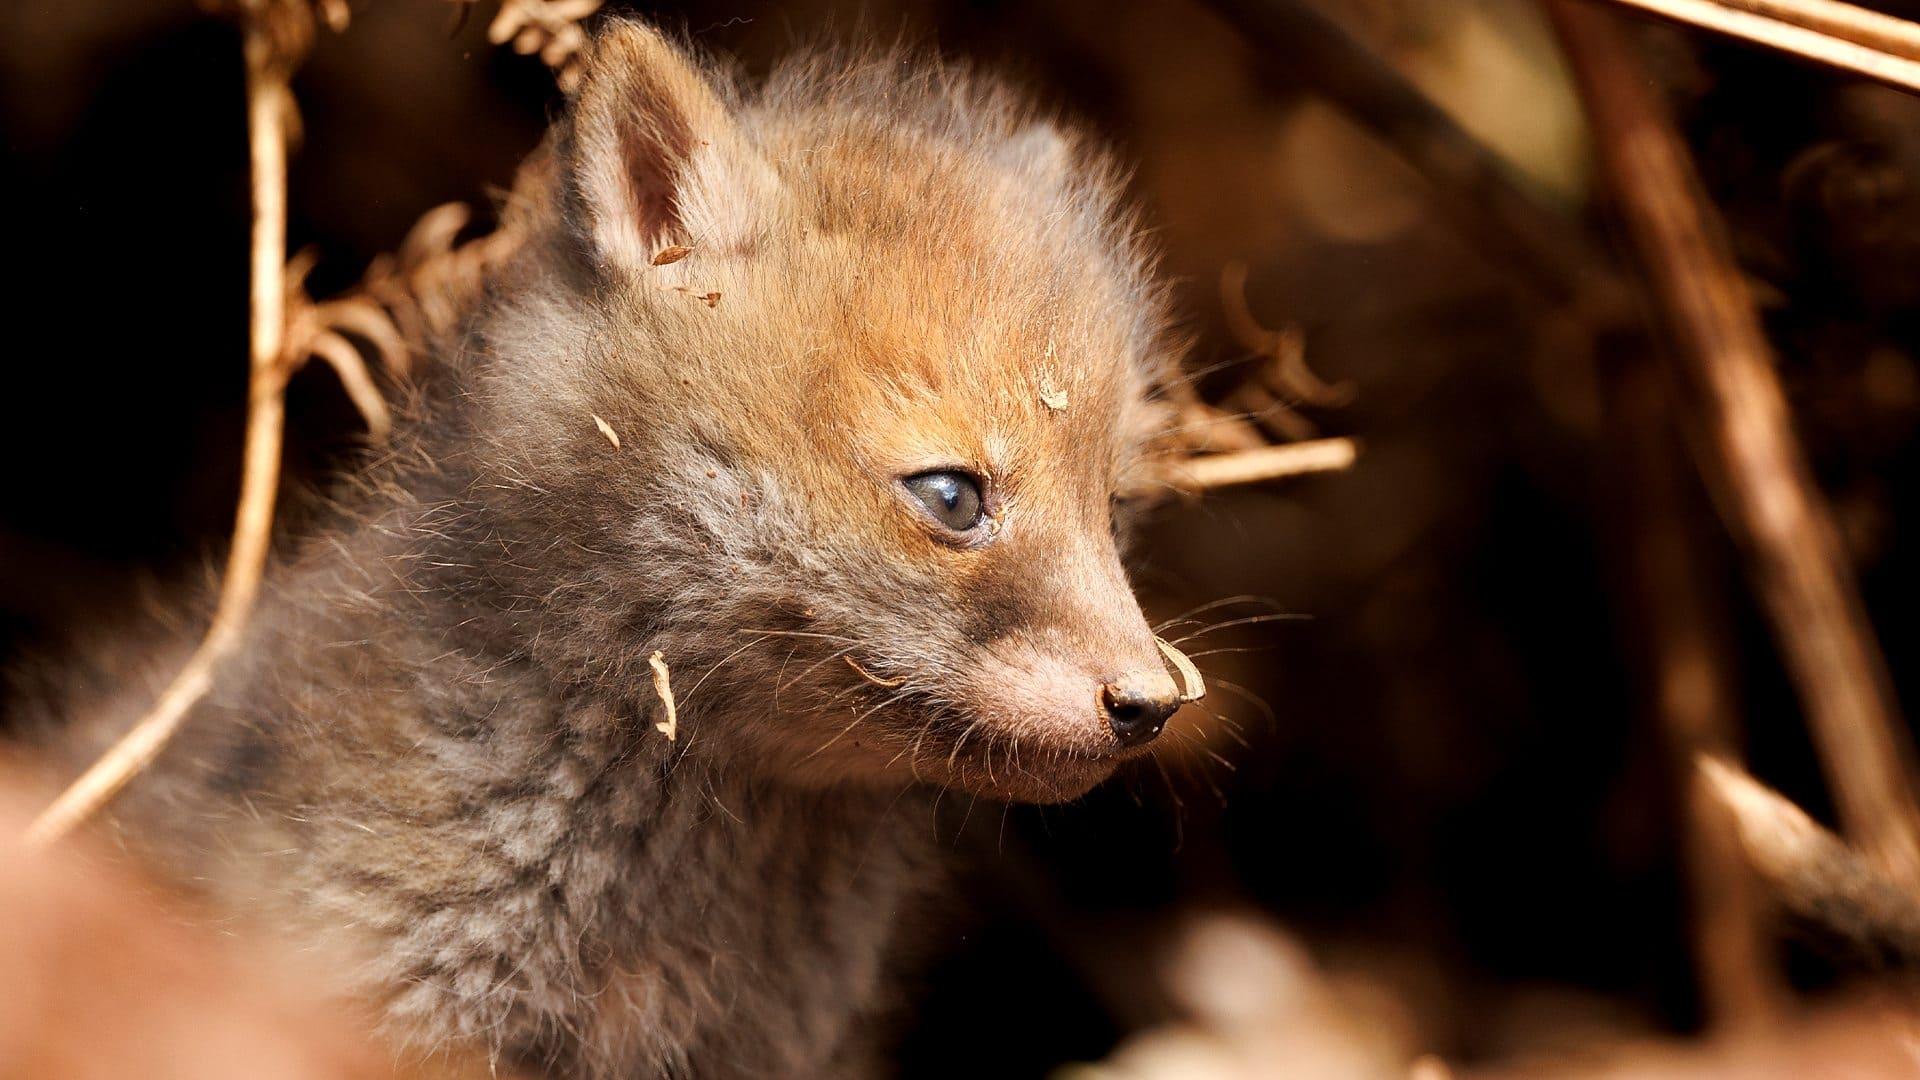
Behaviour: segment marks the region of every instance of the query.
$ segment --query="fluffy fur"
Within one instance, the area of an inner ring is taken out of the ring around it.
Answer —
[[[1115,551],[1114,502],[1165,421],[1151,396],[1167,370],[1160,303],[1101,159],[988,83],[901,57],[799,59],[748,89],[641,25],[613,24],[596,42],[578,95],[509,210],[526,243],[415,387],[395,446],[272,575],[244,650],[168,752],[116,805],[111,821],[128,844],[246,915],[354,957],[350,985],[415,1046],[478,1046],[508,1065],[566,1075],[805,1075],[859,1071],[860,1029],[880,1001],[889,934],[937,872],[920,792],[948,784],[993,797],[1044,800],[1077,796],[1126,756],[1099,710],[1103,684],[1174,692]],[[985,482],[990,523],[968,539],[944,533],[899,482],[931,468],[964,468]],[[118,675],[69,709],[124,724],[146,699],[145,685]],[[657,650],[671,667],[681,715],[677,740],[662,736],[648,657]],[[181,636],[148,652],[158,673],[185,647]],[[654,266],[656,254],[678,244],[692,254]]]

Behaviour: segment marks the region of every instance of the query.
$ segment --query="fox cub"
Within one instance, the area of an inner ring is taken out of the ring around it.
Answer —
[[[1116,493],[1141,485],[1170,420],[1156,393],[1174,376],[1161,299],[1103,157],[990,83],[897,55],[799,57],[750,87],[643,24],[615,21],[591,45],[580,86],[507,209],[521,243],[461,326],[406,388],[395,442],[276,565],[243,647],[161,759],[118,800],[107,823],[125,845],[241,920],[342,956],[343,979],[398,1039],[539,1076],[839,1076],[873,1067],[868,1032],[885,995],[889,937],[940,871],[922,794],[946,787],[1004,801],[1076,798],[1154,738],[1181,701],[1118,556]],[[125,724],[151,699],[151,683],[119,675],[69,697],[62,710]],[[161,675],[191,641],[184,635],[142,653]],[[656,653],[678,702],[672,724],[654,682]]]

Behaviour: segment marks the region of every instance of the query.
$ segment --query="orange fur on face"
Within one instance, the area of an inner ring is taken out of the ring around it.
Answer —
[[[904,85],[886,56],[789,67],[755,94],[742,94],[640,26],[623,26],[600,41],[557,156],[570,211],[534,225],[588,249],[587,283],[547,267],[485,331],[518,366],[502,374],[518,435],[533,447],[563,430],[567,453],[595,442],[581,417],[605,416],[632,450],[596,476],[637,521],[669,516],[704,553],[639,552],[661,576],[717,576],[733,590],[705,612],[671,612],[678,633],[727,637],[736,630],[783,638],[763,652],[806,660],[831,645],[859,665],[805,663],[800,681],[776,683],[739,664],[707,702],[735,741],[813,778],[900,774],[1023,798],[1071,797],[1099,778],[1121,754],[1100,710],[1100,686],[1121,679],[1167,695],[1174,689],[1123,575],[1112,535],[1112,498],[1163,419],[1150,394],[1165,375],[1161,305],[1116,202],[1113,169],[1055,127],[959,72],[935,69]],[[954,545],[902,494],[901,478],[932,469],[960,469],[987,481],[991,540]],[[795,632],[829,635],[797,650]]]

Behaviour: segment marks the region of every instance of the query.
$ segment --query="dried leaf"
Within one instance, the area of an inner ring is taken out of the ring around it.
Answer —
[[[620,449],[621,443],[617,434],[609,424],[597,414],[590,414],[595,425],[603,436],[610,442],[614,449]]]
[[[716,307],[722,295],[719,291],[712,291],[704,293],[697,293],[692,289],[683,285],[675,285],[671,286],[664,285],[657,287],[663,291],[671,291],[695,297],[706,303],[710,308]]]
[[[657,266],[668,265],[682,260],[692,253],[692,247],[683,245],[672,245],[661,250],[652,257],[650,265]]]
[[[663,734],[670,741],[675,740],[677,731],[677,711],[673,692],[670,683],[669,671],[661,651],[655,650],[648,659],[653,672],[653,682],[655,691],[665,708],[666,720],[655,725],[656,730]]]

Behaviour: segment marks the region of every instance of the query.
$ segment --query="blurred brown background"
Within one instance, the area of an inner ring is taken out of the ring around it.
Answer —
[[[1142,547],[1138,580],[1161,616],[1227,596],[1264,598],[1206,614],[1226,618],[1276,608],[1312,618],[1223,629],[1188,645],[1222,688],[1153,764],[1070,808],[946,807],[939,825],[976,868],[969,906],[936,933],[900,1053],[910,1076],[1032,1075],[1096,1057],[1183,1007],[1161,959],[1197,913],[1250,910],[1272,916],[1403,1045],[1473,1061],[1550,1047],[1588,1034],[1691,1031],[1702,1013],[1689,955],[1672,770],[1650,716],[1645,666],[1650,617],[1631,554],[1653,515],[1687,540],[1756,770],[1817,813],[1826,805],[1796,705],[1725,533],[1672,434],[1618,423],[1617,351],[1649,349],[1648,339],[1595,340],[1555,297],[1440,212],[1430,185],[1328,101],[1285,44],[1254,40],[1197,0],[695,2],[632,6],[755,70],[808,41],[908,38],[1006,74],[1120,147],[1198,343],[1191,366],[1226,384],[1249,355],[1225,330],[1219,281],[1230,264],[1247,264],[1250,309],[1268,326],[1298,326],[1315,372],[1356,390],[1351,405],[1295,409],[1299,430],[1363,438],[1354,470],[1166,507]],[[16,0],[0,12],[0,112],[12,284],[0,458],[11,463],[0,508],[0,658],[203,567],[230,525],[245,388],[246,167],[237,30],[184,0]],[[1920,420],[1914,301],[1920,287],[1920,102],[1699,36],[1646,28],[1647,49],[1760,291],[1802,435],[1842,526],[1903,699],[1920,700],[1914,427]],[[295,82],[306,134],[292,165],[290,247],[317,250],[316,296],[346,287],[424,211],[448,199],[488,204],[559,100],[542,65],[486,44],[485,19],[432,0],[361,0],[345,35],[326,34]],[[1586,133],[1546,22],[1527,0],[1329,0],[1317,6],[1499,152],[1539,202],[1605,244],[1590,205]],[[309,371],[293,387],[290,474],[312,484],[358,435],[354,413],[329,376]],[[1799,948],[1786,957],[1799,983],[1824,986],[1835,965]],[[1671,463],[1672,492],[1648,492],[1646,461]]]

